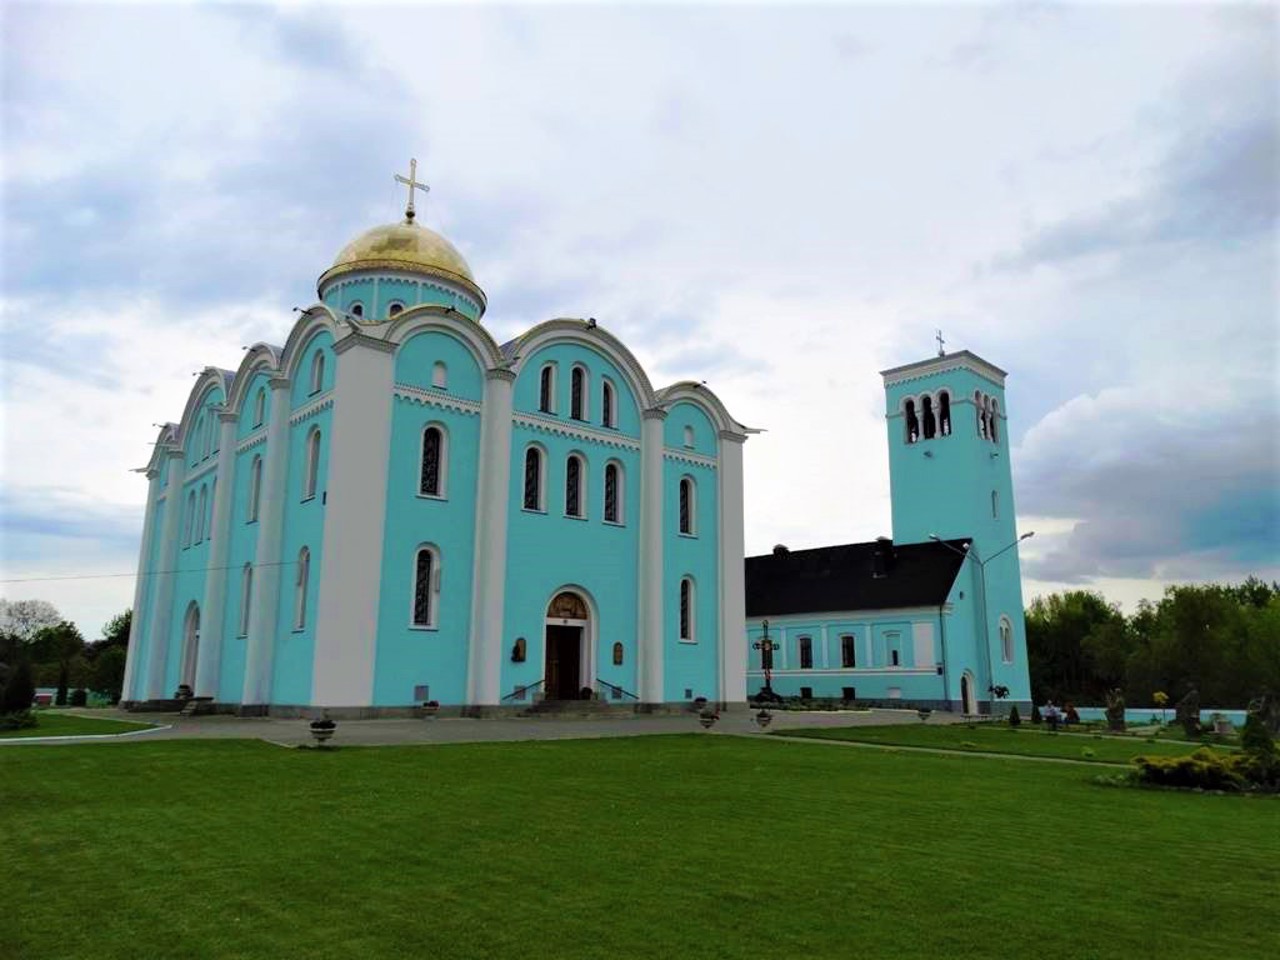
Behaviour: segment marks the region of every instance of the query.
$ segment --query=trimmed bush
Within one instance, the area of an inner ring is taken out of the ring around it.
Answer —
[[[25,712],[30,709],[35,696],[35,688],[30,663],[22,659],[11,672],[4,688],[0,695],[0,714],[12,714]]]
[[[1156,785],[1195,789],[1238,791],[1244,789],[1249,783],[1243,774],[1240,761],[1245,758],[1218,753],[1207,748],[1200,748],[1188,756],[1172,757],[1135,757],[1134,762],[1139,767],[1139,779],[1143,782]]]
[[[24,711],[8,713],[0,713],[0,730],[10,730],[31,728],[38,725],[38,718],[35,712],[29,709]]]
[[[78,688],[71,692],[69,700],[69,705],[73,707],[85,707],[87,704],[87,691],[83,688]]]
[[[1008,722],[1011,727],[1018,727],[1021,723],[1021,719],[1017,705],[1015,703],[1012,707],[1008,717]]]
[[[1033,704],[1030,716],[1030,722],[1034,725],[1039,725],[1043,722],[1043,718],[1037,705]]]

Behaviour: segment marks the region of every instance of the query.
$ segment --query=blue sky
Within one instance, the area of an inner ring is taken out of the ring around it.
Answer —
[[[1026,595],[1089,585],[1128,605],[1174,581],[1280,575],[1277,271],[1279,24],[1264,5],[937,5],[557,7],[78,5],[6,3],[3,16],[3,351],[0,570],[3,579],[117,573],[134,569],[146,482],[128,470],[147,462],[156,422],[180,416],[193,372],[208,364],[234,368],[246,343],[284,340],[293,307],[313,301],[315,279],[354,233],[397,217],[403,198],[391,177],[414,155],[431,188],[423,217],[462,249],[490,300],[486,323],[499,341],[553,315],[594,316],[629,343],[658,383],[705,378],[741,421],[768,429],[747,445],[747,550],[863,540],[890,531],[881,369],[931,355],[934,328],[1009,371],[1008,404],[1020,528],[1038,533],[1023,549]],[[2,596],[48,598],[91,633],[133,598],[126,578],[3,584]]]

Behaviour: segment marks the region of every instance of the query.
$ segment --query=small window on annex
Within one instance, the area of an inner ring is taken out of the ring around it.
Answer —
[[[801,636],[798,641],[799,645],[799,664],[801,669],[813,669],[813,645],[812,638],[808,636]]]
[[[841,665],[845,668],[852,668],[856,667],[856,639],[854,635],[847,634],[840,637],[841,647]]]

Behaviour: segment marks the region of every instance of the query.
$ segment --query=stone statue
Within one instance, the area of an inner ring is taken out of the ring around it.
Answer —
[[[1197,690],[1193,685],[1188,692],[1177,704],[1175,708],[1176,721],[1182,726],[1188,738],[1193,739],[1200,735],[1200,696]]]
[[[1280,697],[1268,693],[1250,701],[1248,707],[1248,713],[1256,714],[1273,736],[1280,735]]]
[[[1121,688],[1117,687],[1107,693],[1106,698],[1107,705],[1105,711],[1110,731],[1122,732],[1126,730],[1125,719],[1125,702]]]

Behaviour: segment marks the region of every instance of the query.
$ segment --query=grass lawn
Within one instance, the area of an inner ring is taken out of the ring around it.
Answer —
[[[119,734],[149,728],[153,724],[132,722],[106,718],[93,718],[43,710],[35,712],[40,721],[36,727],[16,730],[0,730],[0,738],[17,738],[83,735]]]
[[[1269,955],[1279,934],[1274,883],[1280,804],[1266,799],[1103,788],[1090,784],[1088,768],[1002,759],[823,748],[815,744],[706,735],[506,744],[288,750],[253,741],[122,742],[0,752],[0,872],[7,888],[0,916],[0,955],[8,960],[43,958],[506,957],[973,957],[1244,957]]]

